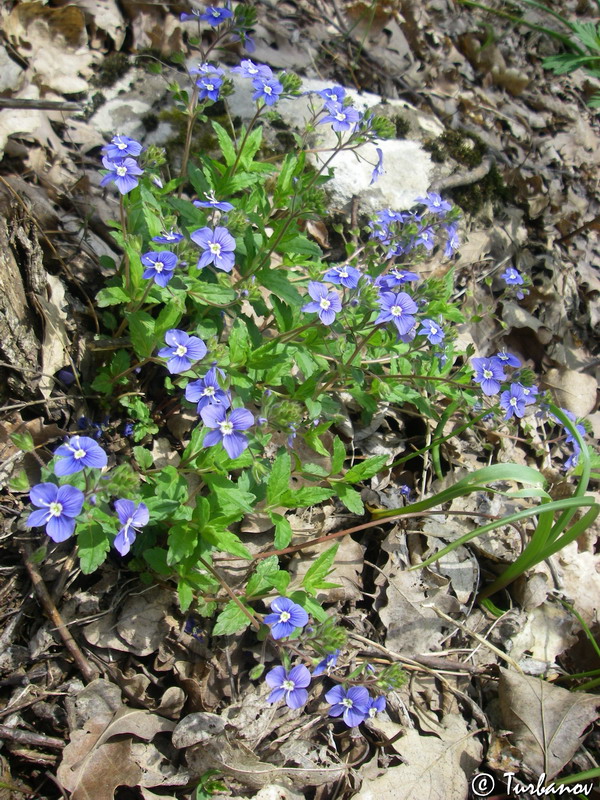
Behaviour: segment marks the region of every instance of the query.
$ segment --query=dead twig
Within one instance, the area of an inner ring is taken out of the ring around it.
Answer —
[[[94,680],[97,676],[85,657],[71,634],[54,603],[43,580],[31,558],[29,550],[25,546],[21,548],[21,553],[32,582],[35,593],[45,613],[53,624],[73,658],[78,668],[87,682]]]
[[[41,734],[34,733],[13,728],[4,725],[0,725],[0,739],[11,741],[20,744],[35,747],[46,747],[60,749],[65,748],[65,742],[60,739]]]

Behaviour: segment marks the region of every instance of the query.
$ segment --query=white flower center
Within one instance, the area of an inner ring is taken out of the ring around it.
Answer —
[[[49,512],[51,516],[55,517],[59,517],[63,510],[63,505],[57,502],[52,502],[49,506]]]
[[[204,388],[203,392],[203,396],[211,397],[215,395],[215,387],[211,385]]]
[[[123,142],[118,142],[117,144],[117,148],[121,150],[123,150],[127,149],[127,144]]]
[[[80,459],[85,457],[86,455],[86,451],[81,448],[78,449],[73,452],[73,457],[76,459]]]
[[[517,398],[516,397],[512,397],[509,402],[511,406],[516,407],[518,402]]]
[[[347,270],[343,268],[341,269],[340,269],[338,273],[340,278],[347,278],[349,274]]]
[[[391,314],[395,317],[399,317],[403,314],[403,310],[401,306],[397,305],[395,305],[391,307]]]
[[[161,272],[164,268],[164,263],[161,261],[156,261],[154,265],[154,267],[157,272]]]
[[[175,349],[175,356],[182,357],[186,355],[187,351],[187,347],[183,344],[179,344]]]
[[[319,304],[321,309],[328,310],[331,304],[330,300],[326,298],[321,298]]]
[[[268,95],[271,95],[272,93],[272,87],[265,85],[263,88],[264,93]]]
[[[430,335],[435,335],[438,331],[438,329],[434,326],[432,325],[430,328]]]
[[[353,702],[350,698],[346,697],[341,702],[341,704],[347,708],[352,708],[353,706]]]
[[[295,689],[295,685],[293,681],[289,680],[284,680],[281,686],[287,691],[292,691]]]
[[[489,379],[493,378],[493,373],[492,371],[488,369],[484,369],[483,372],[483,376],[485,379]]]
[[[337,112],[335,115],[336,120],[342,122],[340,121],[345,121],[346,117],[346,114],[342,112]]]
[[[213,255],[220,256],[221,252],[221,244],[220,244],[216,242],[210,242],[209,247],[210,251]]]
[[[252,65],[247,68],[247,72],[250,74],[255,75],[253,74],[258,74],[259,72],[258,68],[256,66]]]
[[[123,177],[127,175],[127,167],[125,166],[117,166],[116,168],[116,172],[119,177]]]
[[[231,435],[234,430],[233,425],[230,421],[225,421],[218,424],[223,435]]]
[[[213,91],[214,89],[214,84],[208,83],[204,85],[208,91]]]
[[[291,617],[290,613],[286,611],[282,611],[280,614],[280,622],[287,622]]]
[[[369,718],[374,718],[377,712],[377,710],[375,707],[371,707],[368,712]]]

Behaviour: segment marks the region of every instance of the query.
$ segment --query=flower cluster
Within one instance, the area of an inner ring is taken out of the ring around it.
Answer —
[[[522,364],[515,355],[502,351],[491,357],[483,357],[470,359],[474,372],[472,380],[480,385],[484,395],[491,396],[501,393],[499,402],[500,406],[505,413],[504,419],[508,420],[514,417],[521,419],[525,414],[527,406],[535,404],[539,391],[536,386],[526,386],[514,379],[505,390],[501,392],[503,382],[507,380],[505,368],[518,369]]]
[[[196,86],[199,89],[198,96],[200,100],[210,100],[214,102],[218,101],[220,97],[220,92],[223,82],[224,70],[205,61],[194,68],[190,69],[190,75],[197,75]]]
[[[69,484],[59,486],[50,482],[43,482],[32,487],[30,494],[30,502],[39,509],[30,513],[26,523],[28,527],[45,527],[47,535],[55,542],[62,542],[74,534],[76,521],[82,510],[86,497],[83,491]],[[56,449],[55,454],[59,460],[55,463],[54,472],[58,478],[78,473],[86,468],[102,470],[107,466],[107,454],[95,440],[86,436],[75,435]],[[143,502],[136,505],[129,499],[117,499],[114,504],[121,527],[112,543],[121,555],[126,555],[129,551],[138,529],[149,522],[149,510]]]
[[[100,185],[104,186],[113,181],[122,196],[138,186],[138,177],[144,173],[135,159],[139,156],[142,150],[142,144],[124,135],[115,135],[110,143],[103,148],[103,166],[108,171],[101,180]]]
[[[556,416],[552,415],[552,419],[558,424],[562,426],[566,435],[564,442],[572,446],[572,451],[564,464],[564,469],[567,470],[577,466],[581,452],[581,448],[573,433],[563,426],[563,424]],[[583,437],[587,434],[584,425],[577,422],[576,415],[566,409],[561,408],[561,410],[573,424],[578,433]]]

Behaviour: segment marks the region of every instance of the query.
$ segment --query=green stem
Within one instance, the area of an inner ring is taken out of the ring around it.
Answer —
[[[178,197],[181,198],[184,186],[183,180],[186,176],[191,146],[192,133],[195,120],[195,112],[197,107],[198,93],[198,86],[194,82],[194,89],[188,107],[188,119],[184,149],[180,174],[182,181],[179,188]]]

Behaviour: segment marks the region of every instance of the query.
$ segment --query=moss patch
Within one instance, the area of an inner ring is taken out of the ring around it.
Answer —
[[[94,85],[100,87],[110,87],[129,70],[130,64],[129,57],[124,53],[113,53],[105,57],[99,66],[96,74],[90,82]]]
[[[447,193],[456,204],[462,209],[465,214],[474,215],[480,211],[484,204],[488,202],[497,203],[507,203],[511,201],[511,193],[507,187],[494,162],[487,175],[479,181],[470,185],[449,190]]]
[[[474,168],[480,165],[487,150],[486,146],[478,136],[470,132],[462,130],[455,131],[449,129],[435,139],[424,143],[424,148],[429,151],[434,162],[443,163],[450,157],[463,166]]]

